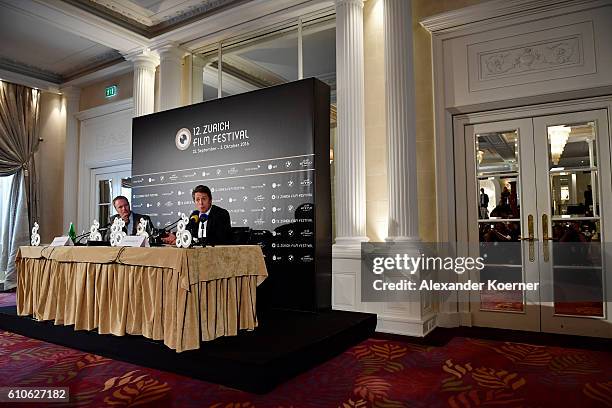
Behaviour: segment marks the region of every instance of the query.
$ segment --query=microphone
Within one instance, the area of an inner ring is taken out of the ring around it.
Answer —
[[[199,213],[200,214],[199,210],[194,210],[191,214],[190,219],[190,224],[193,219],[194,224],[195,223],[199,223],[200,219]]]

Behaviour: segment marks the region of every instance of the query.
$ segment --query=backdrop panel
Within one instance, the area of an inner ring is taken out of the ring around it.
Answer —
[[[191,191],[198,184],[209,185],[213,194],[213,203],[229,210],[233,227],[249,227],[255,230],[254,240],[263,242],[269,278],[263,285],[259,301],[277,307],[310,311],[331,307],[331,220],[329,146],[329,87],[321,81],[311,78],[282,85],[135,118],[133,122],[132,193],[132,207],[135,212],[150,215],[157,229],[170,224],[179,217],[178,212],[189,214],[194,208]]]

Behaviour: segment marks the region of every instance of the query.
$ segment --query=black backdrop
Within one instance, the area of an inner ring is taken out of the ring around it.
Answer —
[[[263,244],[269,276],[258,292],[258,304],[281,308],[312,311],[331,307],[331,227],[329,149],[329,86],[313,78],[135,118],[132,130],[132,207],[134,212],[149,215],[158,229],[178,219],[180,212],[188,214],[195,208],[190,193],[197,184],[204,184],[212,189],[213,203],[229,210],[233,227],[248,227],[254,230],[251,241]]]

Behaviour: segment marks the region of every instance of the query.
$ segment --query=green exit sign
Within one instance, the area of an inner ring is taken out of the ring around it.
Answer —
[[[113,86],[106,87],[105,90],[105,96],[106,98],[110,98],[115,96],[117,95],[118,89],[117,85],[111,85]]]

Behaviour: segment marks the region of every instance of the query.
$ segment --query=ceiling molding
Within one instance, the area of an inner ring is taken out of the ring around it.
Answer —
[[[119,54],[117,56],[116,52],[115,55],[111,57],[109,53],[109,58],[96,58],[95,63],[91,63],[81,68],[76,71],[62,77],[63,81],[61,82],[68,82],[72,80],[77,79],[88,74],[93,73],[99,70],[119,64],[124,62],[124,58]]]
[[[148,46],[149,40],[145,37],[101,18],[60,0],[29,0],[27,1],[9,2],[1,1],[0,5],[27,16],[40,19],[65,31],[75,34],[123,53],[141,49]]]
[[[477,23],[497,24],[501,22],[548,12],[567,13],[569,9],[583,10],[589,8],[612,4],[612,0],[491,0],[471,6],[439,14],[424,19],[419,23],[431,33],[439,34],[452,32]]]
[[[58,84],[62,83],[62,76],[56,73],[40,69],[36,67],[18,62],[4,57],[0,56],[0,69],[6,71],[10,71],[16,73],[26,75],[24,76],[35,78],[39,80],[51,83]]]
[[[43,91],[54,93],[60,93],[58,84],[25,75],[23,74],[5,70],[0,67],[0,80],[7,82],[13,83],[39,89]]]
[[[253,0],[210,0],[205,2],[201,0],[184,1],[159,13],[153,12],[134,3],[127,3],[115,0],[63,0],[76,7],[110,21],[120,26],[149,38],[174,30],[179,27],[201,19],[206,18],[227,9],[235,7],[241,4],[250,2]]]
[[[30,65],[4,58],[0,56],[0,70],[11,72],[25,76],[30,78],[57,85],[68,83],[90,74],[94,74],[99,71],[112,67],[125,61],[120,55],[114,52],[98,56],[77,67],[76,70],[66,75],[62,75],[44,70]]]
[[[67,81],[61,84],[64,87],[73,86],[82,87],[114,77],[122,75],[133,71],[133,65],[131,62],[122,60],[121,62],[112,65],[78,77]]]

